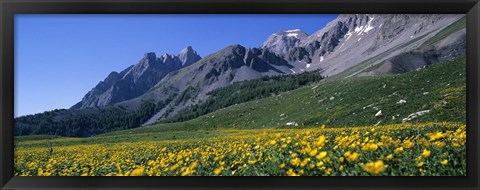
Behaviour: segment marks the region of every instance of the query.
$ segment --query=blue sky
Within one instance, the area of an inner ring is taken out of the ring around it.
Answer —
[[[186,46],[191,46],[203,57],[232,44],[240,44],[247,47],[258,47],[273,33],[281,30],[294,29],[301,29],[309,35],[323,27],[339,15],[164,15],[33,15],[17,14],[15,18],[15,115],[19,116],[64,108],[68,108],[78,102],[92,88],[112,71],[120,71],[131,65],[136,64],[146,52],[154,52],[159,56],[165,53],[176,54]]]

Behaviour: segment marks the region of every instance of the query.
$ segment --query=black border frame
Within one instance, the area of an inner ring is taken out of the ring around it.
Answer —
[[[181,189],[334,189],[456,189],[468,190],[479,189],[480,176],[479,171],[480,152],[479,145],[480,130],[478,130],[479,122],[480,92],[479,81],[480,69],[479,65],[480,41],[480,5],[479,0],[325,0],[217,0],[72,0],[0,0],[0,36],[0,182],[1,189]],[[265,14],[282,13],[286,14],[341,13],[408,13],[412,14],[423,13],[458,13],[467,14],[467,154],[468,160],[467,177],[315,177],[301,177],[297,178],[279,177],[128,177],[13,177],[13,150],[14,70],[14,15],[19,13],[52,14],[125,14],[181,13],[197,14],[201,13],[218,14],[246,14],[250,13]]]

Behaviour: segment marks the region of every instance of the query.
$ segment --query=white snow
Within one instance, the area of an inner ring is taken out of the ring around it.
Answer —
[[[381,110],[379,111],[375,114],[375,118],[376,117],[382,116],[382,111]]]
[[[296,73],[293,69],[289,69],[294,73]]]
[[[356,41],[359,41],[363,38],[360,38]]]
[[[364,26],[359,26],[361,27],[357,27],[353,30],[357,33],[361,33],[361,32],[364,28]]]
[[[408,121],[410,121],[416,118],[425,114],[426,113],[430,112],[430,110],[422,110],[424,111],[420,111],[415,113],[410,114],[407,118],[403,118],[402,121],[402,123],[404,123]]]
[[[324,60],[324,56],[321,56],[320,58],[320,62],[322,62]]]
[[[369,33],[367,32],[371,30],[375,28],[369,25],[371,24],[369,23],[363,32],[367,33]]]
[[[380,24],[379,28],[381,28],[383,24],[384,23]]]
[[[334,97],[333,96],[328,99],[333,100],[336,98]]]
[[[397,104],[403,104],[407,102],[408,101],[402,99],[398,101]]]
[[[345,36],[346,36],[345,42],[348,41],[348,40],[352,35],[353,34],[349,31]]]
[[[306,64],[306,68],[309,68],[311,65],[312,64]]]
[[[284,32],[290,33],[294,32],[298,32],[301,30],[299,29],[295,29],[291,30],[287,30]]]
[[[376,18],[374,17],[372,17],[368,22],[367,26],[366,27],[363,32],[367,33],[369,33],[367,32],[371,30],[375,28],[372,26],[371,25],[372,21]]]
[[[293,37],[298,38],[298,33],[290,33],[286,35],[289,37]]]
[[[409,37],[411,38],[415,37],[413,36],[413,35]]]

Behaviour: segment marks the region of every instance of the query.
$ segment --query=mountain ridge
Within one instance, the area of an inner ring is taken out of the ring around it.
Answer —
[[[154,52],[145,53],[142,59],[137,63],[120,72],[111,72],[108,76],[85,95],[80,102],[71,107],[73,109],[79,109],[93,107],[109,106],[119,102],[138,97],[144,93],[169,73],[180,69],[190,65],[201,59],[201,58],[191,46],[188,46],[181,51],[178,55],[165,54],[158,58]]]

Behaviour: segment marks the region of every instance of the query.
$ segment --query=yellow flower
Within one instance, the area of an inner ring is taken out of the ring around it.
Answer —
[[[424,149],[422,155],[425,159],[426,158],[430,156],[431,155],[431,151],[427,150],[428,149]]]
[[[326,142],[327,141],[325,136],[323,135],[319,137],[318,137],[316,142],[314,144],[319,147],[324,145]]]
[[[314,149],[310,151],[309,154],[311,156],[315,156],[317,153],[317,149]]]
[[[344,162],[344,157],[340,157],[339,160],[339,162]]]
[[[290,169],[286,172],[287,176],[300,176],[298,175],[291,169]]]
[[[447,165],[448,164],[448,160],[442,160],[440,163],[443,165]]]
[[[330,175],[333,169],[332,168],[328,168],[326,172],[326,175]]]
[[[291,165],[296,166],[300,165],[301,160],[299,158],[295,158],[290,161]]]
[[[290,156],[292,159],[297,157],[297,153],[292,153]]]
[[[193,162],[190,164],[190,168],[194,168],[198,166],[198,162]]]
[[[360,155],[361,154],[355,152],[352,154],[348,155],[347,160],[347,161],[352,162],[356,160]]]
[[[426,163],[423,162],[421,162],[417,164],[416,167],[421,167]]]
[[[430,141],[434,141],[434,140],[442,138],[444,136],[442,132],[437,132],[429,135]]]
[[[147,165],[151,166],[152,164],[153,166],[154,162],[153,160],[149,160],[147,163]]]
[[[344,170],[344,166],[342,164],[339,168],[340,171],[343,171]]]
[[[403,147],[408,149],[413,147],[414,145],[414,143],[409,140],[408,140],[403,143]]]
[[[140,167],[135,169],[130,173],[130,176],[142,176],[144,171],[144,167]]]
[[[301,167],[304,167],[307,163],[308,165],[308,163],[310,160],[310,158],[307,158],[303,160],[300,164]]]
[[[374,143],[373,143],[369,145],[369,150],[374,151],[378,149],[378,145]]]
[[[321,161],[319,162],[317,162],[316,165],[318,167],[322,167],[324,163]]]
[[[321,152],[315,157],[318,159],[323,159],[327,154],[327,152],[325,151]]]
[[[285,163],[283,163],[279,165],[279,168],[284,168],[285,167]]]
[[[390,154],[386,156],[386,160],[390,160],[394,157],[392,156],[394,155]]]
[[[401,152],[403,152],[404,148],[403,150],[403,147],[398,147],[400,148],[396,148],[394,151],[395,154],[397,154]]]
[[[39,168],[37,172],[38,177],[39,176],[42,176],[43,174],[44,173],[42,168]]]
[[[372,174],[378,174],[382,172],[386,169],[386,167],[383,162],[384,161],[378,160],[380,161],[372,162],[368,163],[364,165],[363,169],[368,172]]]
[[[219,168],[214,169],[213,173],[216,175],[218,175],[222,172],[224,168],[223,167],[219,167]]]
[[[274,140],[272,140],[268,143],[273,146],[274,145],[276,144],[276,141]]]

